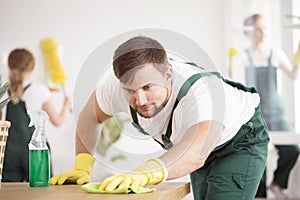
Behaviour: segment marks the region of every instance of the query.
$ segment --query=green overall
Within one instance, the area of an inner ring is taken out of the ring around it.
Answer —
[[[246,67],[246,82],[247,86],[255,87],[260,95],[261,99],[261,106],[263,115],[268,127],[270,131],[293,131],[291,124],[287,120],[284,115],[284,107],[279,95],[277,91],[277,68],[273,65],[271,61],[272,55],[272,51],[270,52],[270,56],[268,60],[268,66],[255,66],[248,50],[247,53],[250,65]],[[283,188],[287,188],[289,174],[294,165],[297,160],[299,152],[299,147],[295,145],[275,145],[279,153],[278,166],[274,174],[274,180]],[[265,174],[258,192],[258,196],[265,196],[265,185],[266,179]]]
[[[204,166],[190,174],[194,198],[196,200],[253,200],[260,180],[262,176],[265,167],[268,149],[269,136],[267,128],[259,107],[257,107],[253,116],[247,123],[243,125],[235,136],[231,140],[220,146],[214,149],[205,162]],[[177,97],[178,101],[184,96],[191,85],[200,78],[205,76],[216,75],[224,81],[234,87],[249,92],[256,93],[255,88],[247,88],[240,84],[222,78],[219,73],[215,72],[207,73],[197,74],[189,78],[184,84]],[[172,114],[171,117],[166,134],[161,136],[164,144],[160,143],[166,150],[172,147],[172,143],[169,139],[171,135],[169,128],[172,121]],[[147,134],[139,125],[135,111],[131,107],[131,114],[134,121],[134,126],[138,128],[142,133]],[[177,105],[176,100],[172,113]],[[189,87],[185,86],[190,85]]]
[[[34,127],[28,127],[30,120],[30,118],[27,112],[26,106],[24,101],[20,100],[16,105],[11,102],[10,101],[7,105],[6,120],[10,121],[11,125],[7,139],[2,176],[2,182],[18,182],[29,181],[29,153],[28,144],[35,129]],[[30,85],[28,85],[23,89],[23,93],[27,89]]]

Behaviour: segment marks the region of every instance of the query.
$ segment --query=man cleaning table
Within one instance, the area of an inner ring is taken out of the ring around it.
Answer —
[[[98,189],[102,191],[110,192],[130,187],[134,193],[140,187],[151,184],[157,184],[190,174],[193,191],[194,199],[253,199],[265,167],[269,140],[268,131],[260,110],[260,98],[254,88],[247,88],[240,84],[225,79],[217,72],[210,72],[192,62],[181,62],[168,58],[166,51],[159,42],[149,37],[137,36],[126,41],[119,46],[114,53],[112,73],[101,80],[100,84],[90,97],[79,117],[76,134],[76,157],[74,170],[52,177],[51,184],[77,183],[82,184],[89,182],[91,172],[95,159],[92,155],[98,133],[98,125],[120,112],[126,112],[132,117],[134,125],[144,134],[148,134],[167,151],[160,157],[150,159],[140,166],[132,166],[134,170],[121,174],[114,175],[103,180]]]

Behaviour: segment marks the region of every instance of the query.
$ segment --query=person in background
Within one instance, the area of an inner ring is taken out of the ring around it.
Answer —
[[[235,63],[235,72],[233,78],[235,80],[245,81],[247,86],[256,88],[261,98],[261,109],[270,131],[293,131],[293,128],[286,118],[284,111],[284,107],[277,88],[278,70],[283,71],[290,79],[295,80],[298,76],[299,64],[291,64],[287,56],[281,48],[273,48],[269,46],[266,40],[266,26],[264,17],[260,14],[254,14],[244,19],[245,35],[250,41],[250,47],[243,52],[240,53]],[[274,178],[270,186],[270,190],[274,193],[277,198],[285,198],[288,196],[282,191],[288,187],[288,181],[290,173],[297,160],[299,153],[299,147],[295,145],[274,145],[278,151],[279,158],[277,164],[277,168],[274,173]],[[257,197],[266,197],[266,172],[265,172],[257,193]]]
[[[95,139],[98,135],[98,126],[106,120],[120,112],[125,112],[132,116],[135,125],[140,131],[153,137],[166,151],[161,157],[150,159],[130,172],[106,178],[100,186],[99,190],[110,192],[120,188],[126,188],[130,186],[134,192],[140,186],[163,183],[166,179],[171,180],[190,174],[193,190],[194,199],[200,200],[209,199],[253,199],[265,167],[269,138],[267,128],[260,111],[259,96],[254,89],[226,80],[217,72],[210,72],[191,63],[180,62],[173,59],[168,59],[166,51],[159,42],[151,38],[143,36],[136,36],[119,45],[114,54],[112,70],[101,81],[97,88],[90,97],[86,105],[81,112],[78,120],[76,134],[76,156],[74,169],[55,176],[51,178],[51,184],[62,184],[66,183],[83,184],[90,181],[90,175],[95,159],[92,155],[95,148]]]
[[[29,155],[28,144],[34,131],[34,127],[28,127],[30,120],[27,111],[33,111],[44,110],[48,114],[51,123],[55,126],[60,126],[63,122],[67,113],[71,107],[71,100],[67,97],[65,98],[63,106],[60,112],[58,114],[50,98],[51,94],[47,87],[41,84],[32,82],[30,80],[30,76],[34,69],[35,65],[35,60],[32,53],[25,49],[15,49],[10,52],[8,59],[9,75],[9,95],[11,99],[6,108],[5,120],[11,121],[11,126],[9,130],[4,159],[4,163],[2,177],[2,182],[18,182],[29,181]]]

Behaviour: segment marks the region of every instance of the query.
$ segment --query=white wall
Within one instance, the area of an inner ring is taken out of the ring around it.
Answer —
[[[203,47],[212,58],[216,65],[225,73],[225,56],[226,50],[224,46],[224,9],[225,1],[213,0],[208,1],[202,0],[188,0],[184,1],[168,0],[154,0],[150,1],[130,0],[119,1],[115,0],[4,0],[0,0],[0,52],[1,60],[0,67],[3,74],[6,67],[5,60],[9,51],[17,47],[23,47],[27,48],[33,52],[37,59],[37,64],[34,78],[45,82],[47,76],[44,69],[43,61],[39,46],[40,40],[45,37],[53,37],[59,44],[63,48],[60,54],[62,64],[68,77],[68,80],[65,86],[68,94],[71,96],[77,88],[74,88],[77,76],[82,65],[90,54],[96,47],[112,37],[121,33],[132,30],[142,28],[160,28],[172,30],[182,34],[190,38]],[[75,132],[75,121],[72,114],[68,114],[65,124],[59,128],[54,128],[50,124],[48,130],[50,143],[52,147],[52,156],[53,160],[54,174],[60,173],[66,170],[73,169]],[[58,109],[61,107],[63,96],[58,92],[53,94],[53,99]],[[81,97],[87,100],[88,97]]]

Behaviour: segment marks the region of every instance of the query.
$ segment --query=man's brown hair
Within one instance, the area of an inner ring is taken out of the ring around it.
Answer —
[[[136,71],[146,64],[151,64],[163,73],[168,68],[165,66],[169,66],[167,55],[166,51],[160,43],[150,38],[142,36],[138,36],[128,40],[119,46],[116,50],[114,54],[113,61],[113,67],[115,75],[121,82],[125,82],[132,78]]]

